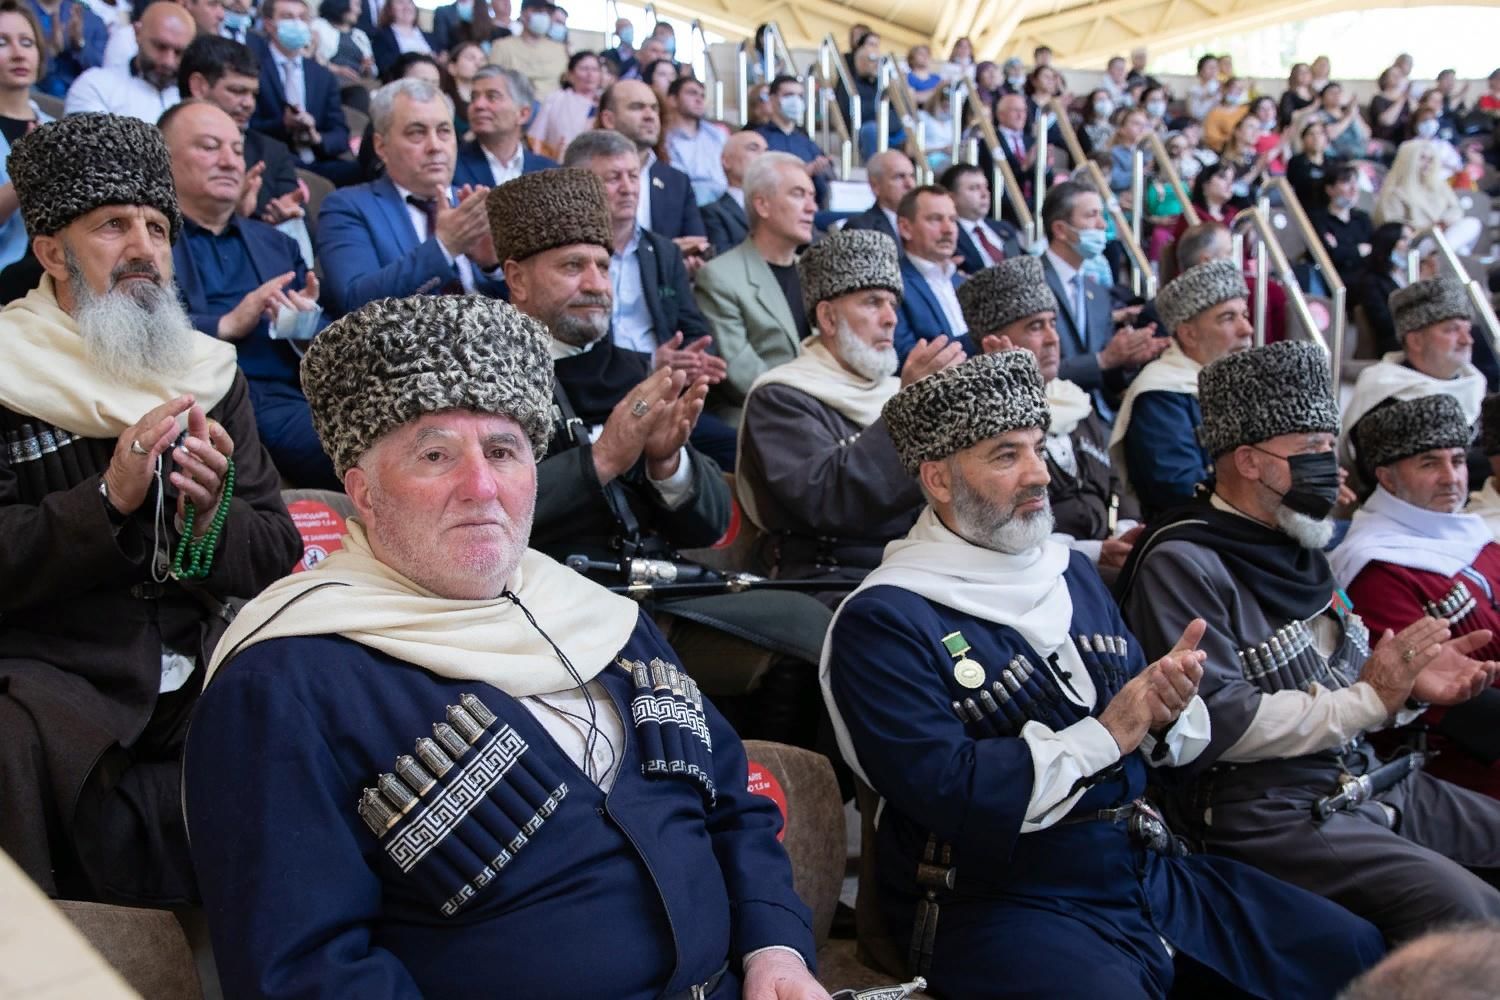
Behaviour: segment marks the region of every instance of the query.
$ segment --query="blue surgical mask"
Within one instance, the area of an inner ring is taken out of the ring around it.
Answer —
[[[229,11],[225,10],[223,18],[223,25],[233,32],[240,32],[246,30],[251,26],[252,18],[248,12]]]
[[[675,56],[676,48],[676,40],[674,35],[669,35],[661,39],[666,52],[669,57]]]
[[[1100,118],[1106,118],[1110,115],[1114,108],[1112,101],[1104,99],[1093,102],[1093,109],[1096,116]]]
[[[1393,250],[1390,255],[1390,262],[1393,268],[1398,269],[1404,272],[1407,267],[1407,255],[1397,250]]]
[[[468,23],[472,23],[473,15],[473,0],[461,0],[456,5],[456,12],[461,22]]]
[[[783,96],[779,100],[779,107],[783,116],[795,123],[801,121],[806,111],[805,99],[799,95],[792,94]]]
[[[1073,250],[1086,260],[1101,256],[1108,240],[1107,232],[1103,229],[1080,229],[1076,231],[1078,235],[1073,245]]]
[[[1416,133],[1418,137],[1425,139],[1431,139],[1435,137],[1439,130],[1439,124],[1437,120],[1429,118],[1419,123],[1416,128]]]
[[[565,24],[554,22],[549,26],[547,34],[550,39],[560,43],[565,43],[568,36],[568,30]]]
[[[1161,118],[1167,113],[1167,104],[1163,101],[1151,101],[1146,103],[1145,108],[1148,114],[1154,118]]]
[[[307,47],[311,40],[311,33],[309,25],[303,20],[296,18],[285,18],[275,22],[276,41],[285,49],[290,52],[297,52]]]
[[[528,14],[526,18],[526,26],[528,31],[534,35],[547,36],[552,22],[550,14],[544,11],[537,11]]]
[[[633,26],[627,25],[618,32],[618,36],[620,44],[625,46],[629,46],[633,45],[634,35]]]

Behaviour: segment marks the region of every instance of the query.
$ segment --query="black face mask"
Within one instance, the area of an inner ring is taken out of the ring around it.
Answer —
[[[1280,496],[1283,504],[1288,509],[1320,521],[1330,514],[1336,504],[1340,487],[1339,468],[1335,452],[1327,451],[1273,457],[1284,458],[1290,468],[1291,484],[1287,491]],[[1258,451],[1274,454],[1257,446]]]

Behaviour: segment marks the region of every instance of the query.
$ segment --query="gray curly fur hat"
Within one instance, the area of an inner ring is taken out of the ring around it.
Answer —
[[[580,244],[593,244],[613,252],[612,232],[604,187],[595,174],[580,168],[556,168],[522,175],[491,190],[486,199],[486,208],[495,250],[500,263],[509,260],[522,261],[550,249]]]
[[[1473,319],[1474,311],[1463,283],[1449,276],[1416,281],[1392,293],[1389,298],[1389,304],[1398,338],[1406,334],[1452,318]]]
[[[975,342],[1008,326],[1018,320],[1048,311],[1056,313],[1059,307],[1056,298],[1046,282],[1041,259],[1027,255],[1008,259],[982,270],[963,283],[957,290],[957,297],[971,337]]]
[[[553,370],[545,327],[508,304],[481,295],[419,297],[377,299],[332,323],[311,342],[301,362],[301,379],[316,431],[340,478],[386,433],[427,413],[464,409],[512,417],[527,435],[537,460],[542,459],[550,438]]]
[[[1225,356],[1206,366],[1197,376],[1202,422],[1198,431],[1201,444],[1213,459],[1239,446],[1256,444],[1289,433],[1339,432],[1339,411],[1334,397],[1327,355],[1312,342],[1284,341]]]
[[[1500,454],[1500,394],[1494,394],[1486,397],[1482,403],[1480,424],[1481,428],[1481,445],[1484,453],[1487,457]]]
[[[1156,301],[1156,307],[1166,333],[1174,335],[1179,325],[1192,319],[1202,312],[1234,298],[1248,298],[1249,292],[1240,267],[1234,260],[1222,259],[1207,262],[1190,268],[1160,289]]]
[[[1372,469],[1391,464],[1411,456],[1438,449],[1467,448],[1473,439],[1473,432],[1457,400],[1446,393],[1435,393],[1413,399],[1393,401],[1368,412],[1355,426],[1354,433],[1361,462]]]
[[[1051,416],[1045,397],[1044,382],[1035,355],[1022,349],[977,356],[928,376],[902,389],[884,405],[882,413],[890,436],[906,471],[915,477],[923,462],[943,459],[984,440],[1020,428],[1050,428]]]
[[[805,308],[809,320],[815,320],[816,304],[853,292],[873,288],[887,289],[899,298],[904,292],[898,247],[887,234],[872,230],[840,230],[812,246],[799,257],[797,265]]]
[[[87,213],[105,205],[141,205],[157,209],[169,219],[170,239],[175,243],[182,225],[167,147],[157,127],[134,117],[95,113],[69,115],[39,127],[17,140],[6,162],[29,236],[53,235]]]

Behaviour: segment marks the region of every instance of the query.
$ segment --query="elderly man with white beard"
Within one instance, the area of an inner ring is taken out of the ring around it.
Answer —
[[[1236,862],[1185,853],[1144,795],[1149,769],[1188,765],[1210,744],[1209,712],[1196,692],[1203,672],[1202,621],[1187,622],[1170,649],[1149,665],[1089,559],[1053,539],[1044,438],[1050,422],[1041,369],[1029,351],[1015,350],[979,356],[907,386],[882,410],[894,446],[928,503],[908,536],[887,546],[883,561],[839,609],[822,654],[824,692],[845,759],[883,799],[874,842],[880,915],[936,995],[967,998],[1093,996],[1142,1000],[1169,995],[1283,997],[1329,996],[1382,953],[1379,936],[1368,922]]]
[[[1469,657],[1492,638],[1486,629],[1453,637],[1448,619],[1424,615],[1394,634],[1388,628],[1372,653],[1369,630],[1338,584],[1324,554],[1340,480],[1334,449],[1340,424],[1326,354],[1311,343],[1285,341],[1220,358],[1199,372],[1200,440],[1214,462],[1212,493],[1153,522],[1127,565],[1118,589],[1124,614],[1150,656],[1172,648],[1186,624],[1198,618],[1208,623],[1200,646],[1209,654],[1201,689],[1214,724],[1211,743],[1180,775],[1169,802],[1181,831],[1213,853],[1244,861],[1341,904],[1377,925],[1392,942],[1414,937],[1438,923],[1500,918],[1500,892],[1470,870],[1500,868],[1500,803],[1426,774],[1407,756],[1382,765],[1367,737],[1370,732],[1409,722],[1427,706],[1463,703],[1486,687],[1498,666]]]
[[[259,443],[244,377],[236,369],[234,347],[196,333],[181,308],[172,278],[171,242],[182,228],[167,149],[156,127],[132,118],[80,114],[37,129],[16,143],[8,163],[36,256],[47,273],[38,287],[0,313],[5,362],[0,368],[0,619],[0,844],[49,894],[165,905],[197,898],[180,806],[180,752],[209,654],[229,615],[228,602],[252,596],[291,567],[300,551],[297,532],[280,501],[276,471]]]
[[[917,345],[899,370],[893,339],[903,284],[896,243],[884,232],[844,230],[811,247],[797,262],[806,310],[816,329],[796,359],[766,371],[752,384],[743,413],[736,487],[745,514],[772,537],[767,557],[780,577],[858,580],[878,563],[883,546],[908,531],[922,506],[921,493],[903,471],[879,410],[900,388],[964,359],[961,345],[943,336]]]

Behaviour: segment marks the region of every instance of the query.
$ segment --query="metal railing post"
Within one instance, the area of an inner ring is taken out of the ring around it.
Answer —
[[[1133,235],[1137,243],[1143,245],[1145,202],[1144,192],[1145,184],[1145,160],[1142,151],[1137,147],[1132,152],[1131,194],[1132,198],[1131,226]]]
[[[739,124],[743,127],[748,125],[750,109],[749,56],[746,43],[741,41],[737,53],[737,77],[740,99]]]
[[[1039,107],[1036,122],[1036,136],[1034,150],[1033,204],[1034,208],[1034,217],[1038,219],[1042,218],[1046,187],[1046,173],[1048,154],[1046,113]]]
[[[1255,250],[1256,272],[1255,278],[1256,300],[1255,304],[1253,345],[1257,347],[1264,346],[1266,329],[1269,282],[1268,253],[1265,239],[1257,239]]]

